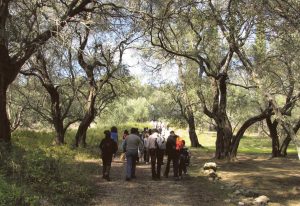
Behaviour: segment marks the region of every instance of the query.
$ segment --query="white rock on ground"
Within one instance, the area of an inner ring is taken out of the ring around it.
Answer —
[[[204,170],[213,169],[215,171],[217,171],[217,164],[214,162],[208,162],[204,164],[203,168]]]
[[[256,206],[257,205],[262,206],[267,205],[267,204],[270,200],[267,196],[263,195],[261,196],[260,196],[256,198],[255,198],[254,202]]]

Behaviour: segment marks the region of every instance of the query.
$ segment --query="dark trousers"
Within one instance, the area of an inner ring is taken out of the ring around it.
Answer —
[[[169,173],[171,160],[173,163],[173,167],[174,177],[178,177],[178,168],[179,154],[175,153],[173,154],[168,154],[166,169],[165,168],[164,176],[166,176],[167,177]]]
[[[151,149],[149,150],[151,159],[151,164],[152,178],[160,178],[161,172],[161,168],[163,156],[163,150],[155,149]]]
[[[185,157],[181,157],[180,155],[179,164],[179,176],[182,176],[182,172],[186,173],[187,171],[186,162],[186,158]]]
[[[144,149],[144,162],[149,162],[149,149]]]
[[[109,176],[110,169],[112,160],[112,154],[102,154],[102,160],[103,166],[102,170],[103,176]]]

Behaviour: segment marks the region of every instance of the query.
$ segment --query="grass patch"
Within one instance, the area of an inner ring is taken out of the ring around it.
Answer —
[[[99,151],[98,146],[103,136],[104,130],[111,128],[111,125],[103,125],[89,129],[87,135],[87,148],[74,148],[73,144],[76,131],[72,130],[66,134],[66,140],[67,144],[62,146],[52,146],[55,134],[51,132],[17,131],[13,133],[11,150],[5,149],[0,143],[0,205],[88,205],[95,195],[98,188],[95,184],[95,177],[99,172]],[[271,139],[247,135],[242,138],[238,153],[271,153]],[[211,132],[198,133],[199,142],[206,147],[206,152],[213,152],[215,149],[215,144],[216,134]],[[141,130],[145,127],[150,127],[150,124],[138,123],[127,123],[129,124],[118,125],[119,139],[120,142],[124,130],[136,127]],[[177,133],[185,139],[188,145],[191,145],[186,130],[176,130]],[[291,153],[296,153],[295,147],[292,142],[288,152]],[[197,153],[198,149],[191,149],[192,153]]]
[[[101,140],[104,136],[103,131],[112,127],[109,125],[104,125],[89,129],[87,135],[87,148],[80,147],[75,149],[73,145],[76,131],[72,130],[67,132],[65,139],[67,144],[60,146],[52,146],[55,135],[53,132],[47,132],[39,131],[39,132],[23,130],[24,131],[15,131],[12,136],[12,145],[9,151],[0,144],[0,205],[73,205],[87,205],[93,198],[97,189],[94,181],[95,177],[99,172],[99,151],[98,146]],[[124,130],[133,127],[137,127],[141,129],[149,125],[148,124],[136,123],[129,123],[131,124],[118,125],[120,142]]]
[[[265,137],[252,134],[247,134],[241,139],[240,144],[238,149],[238,153],[246,153],[267,154],[271,154],[272,150],[272,143],[270,138],[269,137]],[[208,151],[215,151],[216,132],[197,132],[199,143],[203,145],[207,150]],[[175,131],[178,133],[176,134],[178,134],[185,139],[187,146],[191,145],[187,130],[179,129]],[[287,151],[289,153],[296,154],[297,152],[295,144],[291,141],[290,145]]]

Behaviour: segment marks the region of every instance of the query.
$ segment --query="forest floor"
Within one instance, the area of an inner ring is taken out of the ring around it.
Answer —
[[[94,182],[97,186],[96,197],[89,204],[91,205],[182,205],[220,206],[227,205],[238,205],[238,203],[243,197],[234,194],[236,190],[236,185],[239,188],[249,189],[255,191],[259,194],[268,196],[270,200],[269,206],[300,206],[300,161],[296,159],[296,156],[288,159],[268,159],[269,156],[248,154],[240,154],[237,161],[228,163],[229,162],[218,161],[218,174],[222,179],[218,181],[210,181],[202,172],[202,167],[205,162],[212,161],[212,153],[202,150],[192,150],[192,156],[191,165],[188,169],[188,175],[184,176],[183,180],[175,181],[172,177],[166,178],[162,177],[161,181],[152,181],[150,165],[142,163],[138,164],[136,173],[137,178],[130,181],[125,181],[125,163],[116,158],[112,164],[111,175],[112,181],[108,182],[101,178],[101,168],[99,165],[99,172],[94,177]],[[98,164],[94,158],[91,163]],[[170,176],[173,173],[171,169]],[[165,166],[163,165],[162,172]]]

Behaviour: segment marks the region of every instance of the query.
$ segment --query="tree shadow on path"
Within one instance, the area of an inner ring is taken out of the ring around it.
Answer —
[[[218,185],[208,181],[206,177],[200,176],[185,176],[183,180],[175,181],[172,177],[166,178],[162,177],[161,181],[155,181],[151,179],[151,165],[139,164],[136,172],[137,178],[130,181],[125,181],[125,162],[113,162],[111,173],[111,177],[112,181],[108,182],[100,177],[100,171],[95,180],[98,186],[97,197],[92,201],[90,205],[167,205],[201,205],[205,206],[212,205],[225,205],[224,200],[226,197],[226,192],[220,189]],[[163,165],[162,172],[165,168],[165,165]],[[99,171],[103,168],[99,167]],[[172,169],[169,173],[172,174]]]

